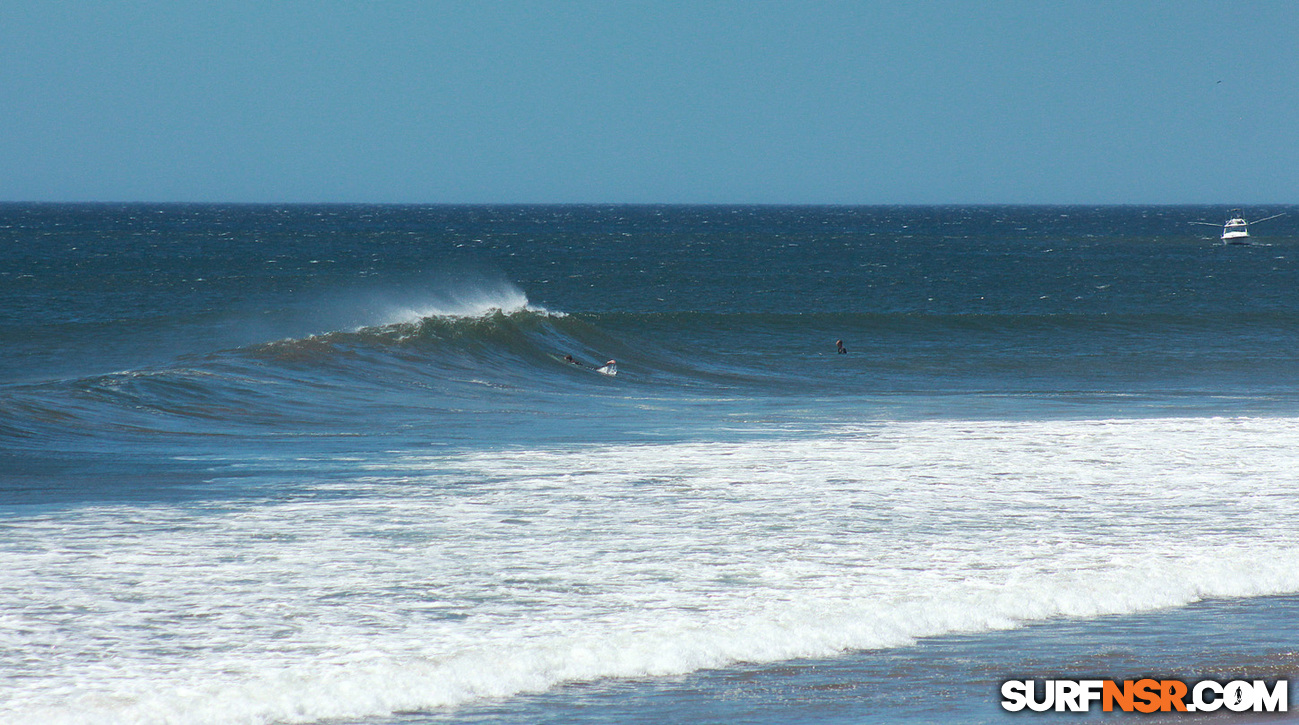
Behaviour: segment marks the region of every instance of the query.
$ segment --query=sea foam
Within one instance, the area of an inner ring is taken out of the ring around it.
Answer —
[[[1054,618],[1142,612],[1212,598],[1299,592],[1299,490],[1292,452],[1299,439],[1299,418],[1206,418],[1141,420],[884,422],[801,436],[748,441],[586,446],[366,459],[340,499],[322,482],[313,496],[281,503],[87,507],[77,512],[9,518],[0,538],[0,595],[4,600],[0,722],[299,722],[433,709],[602,678],[670,675],[742,662],[766,662],[906,645],[923,636],[1002,629]]]

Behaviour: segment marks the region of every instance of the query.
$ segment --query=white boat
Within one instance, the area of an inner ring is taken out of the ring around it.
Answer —
[[[1230,212],[1230,217],[1222,226],[1221,240],[1226,244],[1250,245],[1248,223],[1239,209],[1235,209]],[[1254,221],[1257,223],[1283,216],[1282,213]],[[1191,223],[1213,226],[1218,225],[1205,222],[1193,222]]]
[[[1224,243],[1229,244],[1249,244],[1248,224],[1241,214],[1240,210],[1233,210],[1229,219],[1223,226],[1221,238]]]

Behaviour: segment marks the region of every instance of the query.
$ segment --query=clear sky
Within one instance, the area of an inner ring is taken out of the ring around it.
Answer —
[[[1049,2],[818,2],[814,1],[546,2],[197,1],[121,2],[6,0],[0,4],[0,201],[464,202],[933,203],[1299,203],[1299,4],[1295,2]]]

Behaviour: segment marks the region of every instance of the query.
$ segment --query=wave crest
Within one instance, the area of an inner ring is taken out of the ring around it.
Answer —
[[[542,307],[531,305],[525,293],[513,285],[501,285],[438,295],[432,299],[416,304],[391,305],[383,312],[379,326],[388,326],[417,323],[434,318],[462,319],[487,317],[499,313],[508,315],[523,312],[562,317],[563,313],[553,312]]]

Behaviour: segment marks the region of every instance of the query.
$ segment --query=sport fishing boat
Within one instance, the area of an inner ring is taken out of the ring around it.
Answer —
[[[1229,244],[1249,244],[1248,224],[1241,214],[1240,210],[1233,210],[1230,217],[1223,227],[1221,238],[1224,243]]]
[[[1251,243],[1249,237],[1248,224],[1240,209],[1233,209],[1230,213],[1230,217],[1222,226],[1221,240],[1226,244],[1246,245]],[[1285,215],[1282,213],[1256,220],[1255,224]],[[1213,226],[1218,225],[1205,222],[1194,222],[1192,223]]]

